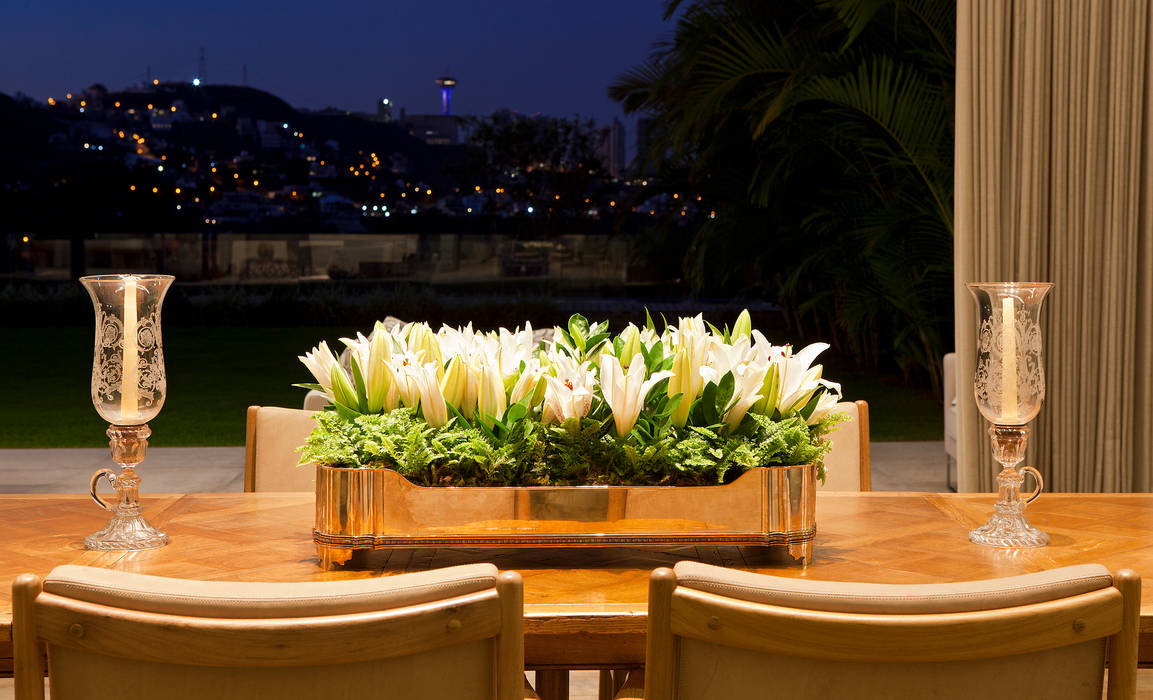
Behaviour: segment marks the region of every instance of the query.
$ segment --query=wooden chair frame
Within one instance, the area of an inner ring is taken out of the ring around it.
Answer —
[[[534,696],[526,690],[523,672],[523,581],[517,572],[501,572],[494,588],[438,601],[383,610],[316,617],[248,619],[199,617],[145,612],[87,602],[44,592],[40,576],[24,574],[13,583],[13,629],[16,700],[44,700],[44,644],[50,644],[123,658],[164,663],[226,667],[281,667],[351,663],[391,658],[488,638],[495,639],[497,700],[516,700]]]
[[[858,408],[858,433],[860,456],[860,491],[865,492],[871,491],[870,423],[868,403],[864,400],[857,400],[853,402]]]
[[[256,476],[256,450],[257,416],[261,406],[248,406],[246,416],[245,468],[244,477],[244,492],[255,492]]]
[[[955,613],[897,615],[842,613],[799,609],[744,601],[679,586],[673,569],[659,568],[650,577],[644,697],[650,700],[670,700],[675,697],[676,639],[680,637],[749,650],[819,659],[864,662],[933,662],[1000,657],[1055,648],[1108,637],[1108,700],[1130,700],[1136,697],[1136,673],[1141,584],[1139,575],[1128,569],[1115,573],[1113,587],[1042,603],[991,610]],[[617,697],[641,697],[633,691]],[[837,639],[839,644],[829,645],[829,639]],[[774,634],[763,634],[768,627]]]

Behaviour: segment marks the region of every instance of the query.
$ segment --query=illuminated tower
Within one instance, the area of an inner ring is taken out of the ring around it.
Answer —
[[[436,79],[436,83],[441,87],[442,101],[442,115],[447,116],[451,114],[451,103],[452,91],[456,84],[455,78],[447,76]]]

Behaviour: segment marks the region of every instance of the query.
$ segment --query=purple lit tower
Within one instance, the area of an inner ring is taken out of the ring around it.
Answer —
[[[444,76],[435,81],[441,89],[442,99],[442,115],[447,116],[451,115],[451,103],[452,91],[456,84],[456,79],[449,76]]]

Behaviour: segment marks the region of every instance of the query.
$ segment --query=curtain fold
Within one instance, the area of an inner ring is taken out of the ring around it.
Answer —
[[[985,423],[972,400],[972,373],[975,362],[975,306],[964,284],[973,281],[1051,281],[1056,284],[1041,318],[1045,336],[1047,396],[1031,435],[1028,461],[1044,473],[1047,488],[1056,491],[1128,491],[1153,489],[1153,220],[1153,80],[1150,36],[1153,13],[1147,0],[957,0],[955,318],[957,365],[959,491],[992,491],[995,472]]]

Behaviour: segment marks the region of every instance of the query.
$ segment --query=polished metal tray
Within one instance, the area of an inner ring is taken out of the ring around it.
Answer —
[[[323,568],[348,561],[354,550],[408,548],[683,546],[689,545],[784,546],[793,558],[809,562],[815,530],[816,466],[812,465],[753,468],[730,484],[714,486],[417,487],[393,470],[316,466],[316,521],[314,537]]]

